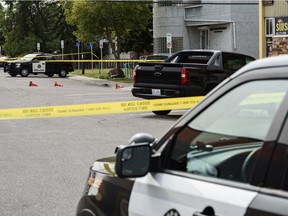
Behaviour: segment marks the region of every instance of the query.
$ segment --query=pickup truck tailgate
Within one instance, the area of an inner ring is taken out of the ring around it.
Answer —
[[[142,64],[140,63],[138,68],[137,71],[136,77],[137,83],[147,83],[151,84],[152,83],[163,84],[167,84],[171,85],[176,84],[176,85],[180,84],[181,80],[181,71],[182,67],[180,64],[162,63],[161,64],[149,63]]]

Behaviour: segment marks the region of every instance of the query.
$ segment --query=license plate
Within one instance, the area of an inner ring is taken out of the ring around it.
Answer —
[[[161,95],[161,90],[159,89],[152,89],[152,95]]]

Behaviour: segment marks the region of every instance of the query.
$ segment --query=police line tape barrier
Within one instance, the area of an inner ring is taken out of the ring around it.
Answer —
[[[52,54],[48,56],[56,57],[60,57],[60,58],[64,56],[82,55],[85,54],[91,54],[91,52],[84,52],[80,53],[76,53],[62,54],[54,54],[52,56]],[[25,56],[17,56],[19,57],[7,58],[9,57],[0,59],[0,62],[7,62],[17,60],[22,58]],[[37,58],[47,58],[47,56],[42,56],[38,55]],[[97,56],[93,53],[92,52],[93,56],[94,56],[98,58],[99,60],[98,56]],[[33,54],[37,54],[35,53],[30,53]]]
[[[73,105],[55,106],[38,107],[24,108],[0,109],[0,120],[21,119],[48,118],[79,116],[86,116],[97,115],[110,114],[133,113],[137,112],[158,111],[163,110],[184,109],[188,109],[192,107],[200,101],[204,96],[198,96],[196,97],[190,97],[174,98],[164,99],[142,100],[119,102],[104,103],[86,104]]]
[[[50,60],[40,61],[43,62],[73,62],[71,63],[76,62],[74,63],[81,62],[86,62],[90,63],[94,62],[97,63],[112,62],[116,63],[118,62],[122,62],[127,63],[132,62],[136,63],[143,62],[163,62],[163,60],[140,60],[138,59],[134,60],[130,60],[126,59],[116,60],[111,59],[109,60]]]
[[[96,62],[94,63],[101,62],[142,62],[162,62],[165,60],[152,60],[134,59],[117,59],[119,60],[113,59],[100,59],[96,54],[89,52],[83,52],[81,53],[60,54],[56,54],[50,55],[48,56],[58,57],[60,58],[64,56],[73,56],[77,55],[78,56],[86,54],[92,55],[98,59],[78,59],[76,56],[76,59],[67,59],[69,60],[62,59],[49,60],[45,59],[41,60],[38,61],[49,62]],[[0,59],[0,62],[8,62],[17,60],[23,58],[24,56],[21,57],[11,58]],[[37,56],[37,58],[47,58],[47,56]]]
[[[111,59],[109,60],[80,60],[74,59],[76,60],[43,60],[39,60],[39,62],[69,62],[73,63],[73,62],[77,63],[78,62],[99,63],[111,62],[113,63],[122,62],[127,63],[132,62],[130,63],[149,62],[163,62],[163,60],[139,60],[141,59],[131,60],[126,59],[116,60]],[[8,62],[11,60],[0,60],[0,62]]]

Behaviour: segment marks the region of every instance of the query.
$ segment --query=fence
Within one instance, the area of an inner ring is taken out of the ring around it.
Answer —
[[[121,62],[114,60],[105,60],[104,62],[96,61],[98,62],[93,61],[92,63],[90,60],[90,62],[86,60],[85,62],[81,61],[81,62],[74,61],[73,64],[74,68],[77,69],[82,69],[82,64],[85,70],[86,69],[99,69],[100,71],[100,68],[104,69],[111,68],[116,68],[117,66],[117,61],[120,65],[120,69],[121,68],[125,70],[123,71],[126,77],[131,78],[133,75],[133,70],[134,68],[137,64],[137,62],[128,62],[132,60],[130,60],[124,61],[126,60],[121,60]],[[102,67],[101,66],[102,63]]]

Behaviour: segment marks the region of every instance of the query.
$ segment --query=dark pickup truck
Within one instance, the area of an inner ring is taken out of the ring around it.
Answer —
[[[58,62],[52,54],[42,53],[31,53],[33,54],[28,54],[21,58],[15,61],[7,62],[7,63],[4,67],[4,72],[10,73],[9,74],[13,77],[19,75],[23,77],[27,77],[30,73],[36,75],[39,73],[41,73],[51,77],[55,74],[58,74],[59,77],[66,77],[68,73],[74,71],[74,68],[72,63],[65,62],[59,61]]]
[[[216,50],[185,50],[174,54],[161,63],[139,63],[134,69],[134,82],[132,90],[131,89],[133,96],[146,99],[153,99],[179,97],[194,96],[204,96],[226,78],[246,64],[256,59],[247,55],[237,53],[227,52]],[[162,111],[154,111],[152,112],[158,115],[167,115],[172,110],[164,110]]]

